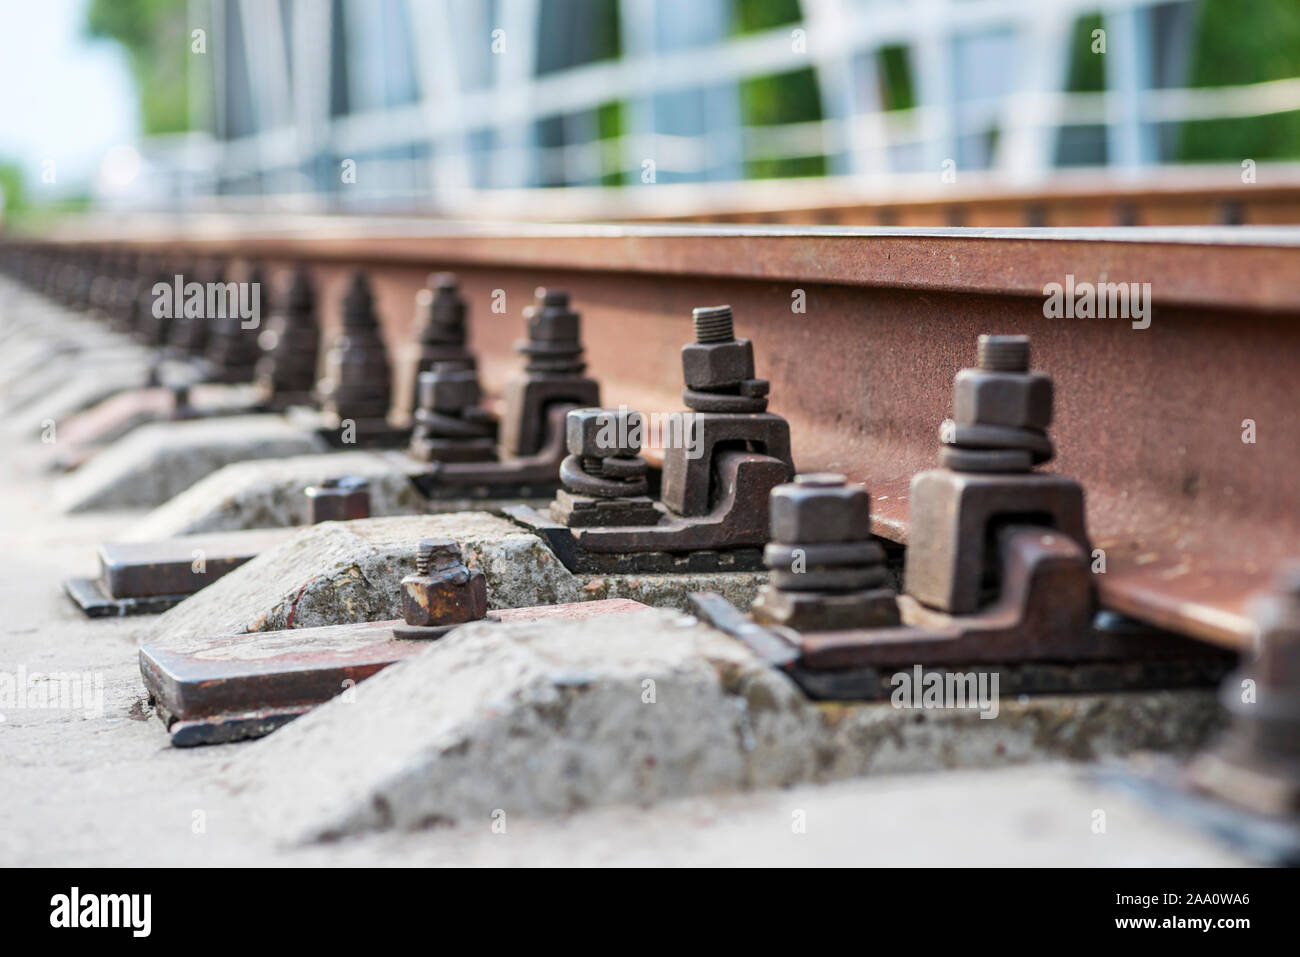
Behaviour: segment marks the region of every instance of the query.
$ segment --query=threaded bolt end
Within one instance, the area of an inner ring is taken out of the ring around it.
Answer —
[[[837,488],[846,485],[847,481],[846,476],[839,473],[820,472],[816,473],[799,473],[794,480],[795,485],[812,488]]]
[[[603,473],[603,462],[600,458],[588,456],[583,456],[581,462],[583,470],[588,474],[595,476],[601,476]]]
[[[1029,337],[1021,335],[980,335],[978,341],[978,368],[987,371],[1014,372],[1025,372],[1029,371],[1030,355]]]
[[[418,575],[427,575],[435,568],[444,568],[461,561],[460,545],[453,539],[432,538],[419,540],[416,555],[416,567]]]
[[[696,342],[700,344],[727,342],[734,340],[733,313],[729,304],[710,307],[698,307],[693,310],[693,320]]]

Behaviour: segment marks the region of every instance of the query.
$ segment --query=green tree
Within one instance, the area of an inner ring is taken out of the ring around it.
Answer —
[[[1300,2],[1296,0],[1204,0],[1198,20],[1189,86],[1208,87],[1249,84],[1300,76]],[[1182,127],[1178,158],[1187,161],[1238,161],[1243,158],[1280,159],[1300,157],[1300,112],[1294,111],[1263,116],[1188,122]]]
[[[108,39],[119,43],[125,49],[140,98],[140,110],[144,132],[148,134],[179,132],[189,129],[189,60],[192,55],[186,0],[92,0],[88,11],[86,29],[91,37]]]
[[[0,204],[0,219],[9,218],[21,213],[27,206],[24,189],[22,169],[19,165],[12,162],[0,161],[0,196],[2,200]]]

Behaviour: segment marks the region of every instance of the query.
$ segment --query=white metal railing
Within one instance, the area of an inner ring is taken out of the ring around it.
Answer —
[[[1221,89],[1143,89],[1149,66],[1137,59],[1144,46],[1127,33],[1108,55],[1109,92],[1063,92],[1068,43],[1078,16],[1100,9],[1108,31],[1136,31],[1134,16],[1166,0],[803,0],[804,22],[672,52],[643,52],[535,77],[530,52],[536,49],[537,0],[498,0],[497,19],[474,29],[507,22],[518,58],[491,58],[480,73],[495,80],[468,90],[457,87],[457,62],[485,54],[489,38],[455,35],[456,18],[477,15],[446,0],[406,0],[409,21],[422,38],[414,45],[420,101],[330,118],[327,114],[328,55],[288,64],[266,63],[284,50],[279,4],[239,1],[246,46],[258,52],[257,74],[274,95],[256,111],[270,127],[240,140],[190,140],[185,165],[191,182],[213,184],[272,177],[298,183],[291,173],[302,161],[319,156],[356,161],[356,181],[336,190],[340,199],[464,194],[482,169],[489,186],[520,187],[535,182],[592,183],[616,173],[638,183],[652,161],[655,175],[691,178],[710,168],[719,154],[738,148],[741,163],[810,157],[851,158],[847,172],[890,172],[903,152],[911,157],[900,171],[932,170],[938,176],[940,161],[955,156],[959,139],[997,130],[1006,144],[992,159],[993,165],[1031,178],[1051,162],[1041,145],[1062,128],[1104,125],[1113,139],[1131,144],[1137,129],[1159,124],[1300,110],[1300,78]],[[634,103],[656,95],[722,86],[810,67],[817,73],[826,119],[762,127],[720,126],[689,137],[633,128],[623,136],[552,146],[537,145],[531,132],[539,120],[589,112],[611,102]],[[1012,88],[997,97],[956,101],[951,60],[953,38],[995,30],[1010,30],[1018,53]],[[911,49],[919,107],[885,112],[871,90],[862,91],[845,64],[894,44]],[[294,0],[293,50],[327,50],[331,16],[324,0]],[[624,29],[645,29],[643,0],[620,0]],[[432,156],[401,158],[384,154],[426,144]],[[469,147],[471,134],[494,130],[496,142]],[[653,42],[625,35],[625,49],[653,50]],[[296,101],[285,102],[289,75]],[[697,6],[726,0],[688,0]]]

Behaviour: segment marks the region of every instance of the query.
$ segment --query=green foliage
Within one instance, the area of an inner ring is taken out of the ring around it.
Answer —
[[[24,210],[27,205],[23,181],[23,175],[21,167],[16,163],[0,161],[0,190],[3,194],[3,218],[10,218]]]
[[[1189,85],[1195,87],[1237,85],[1300,76],[1300,0],[1203,0],[1199,13]]]
[[[815,71],[809,67],[783,74],[762,76],[743,81],[740,88],[742,121],[745,126],[763,126],[816,121],[822,119],[822,114]],[[826,161],[824,155],[781,159],[747,161],[744,174],[749,178],[818,176],[826,174]]]
[[[1204,0],[1196,32],[1189,85],[1201,87],[1247,84],[1300,76],[1300,3],[1295,0]],[[1219,161],[1238,162],[1242,159],[1300,159],[1300,111],[1256,117],[1189,122],[1182,126],[1177,158],[1186,161]]]
[[[1104,54],[1093,52],[1093,31],[1104,27],[1102,15],[1098,12],[1083,15],[1076,20],[1070,44],[1070,58],[1065,89],[1069,92],[1100,92],[1105,90],[1105,73]]]
[[[189,57],[212,54],[191,54],[186,0],[92,0],[87,15],[86,30],[89,36],[115,41],[124,47],[139,92],[141,116],[145,134],[185,131],[189,128]]]
[[[880,76],[880,93],[883,110],[909,110],[915,106],[915,96],[911,73],[908,49],[902,46],[885,46],[876,53]]]
[[[602,141],[614,141],[623,135],[625,130],[625,103],[621,101],[610,101],[599,106],[596,110],[598,139]],[[606,159],[603,165],[607,171],[602,174],[600,181],[601,186],[617,186],[626,185],[628,181],[628,174],[621,170],[622,156],[616,156]]]
[[[735,0],[732,11],[732,33],[739,34],[757,32],[787,24],[798,23],[802,18],[799,0]]]

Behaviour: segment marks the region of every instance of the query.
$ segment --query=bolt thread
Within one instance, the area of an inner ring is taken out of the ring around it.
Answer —
[[[696,342],[700,344],[727,342],[734,340],[733,313],[729,304],[711,307],[698,307],[693,310],[693,320]]]
[[[978,368],[988,371],[1015,372],[1025,372],[1029,370],[1030,354],[1029,340],[1027,336],[1013,335],[1009,336],[989,335],[981,335],[978,340]]]
[[[429,573],[433,551],[434,543],[430,540],[421,540],[418,544],[417,548],[416,563],[417,574],[422,575],[426,575]]]
[[[816,473],[801,473],[795,476],[794,483],[801,486],[813,488],[838,488],[847,485],[847,477],[841,473],[820,472]]]
[[[583,456],[581,462],[583,470],[588,474],[600,477],[603,473],[603,460],[597,457]]]

